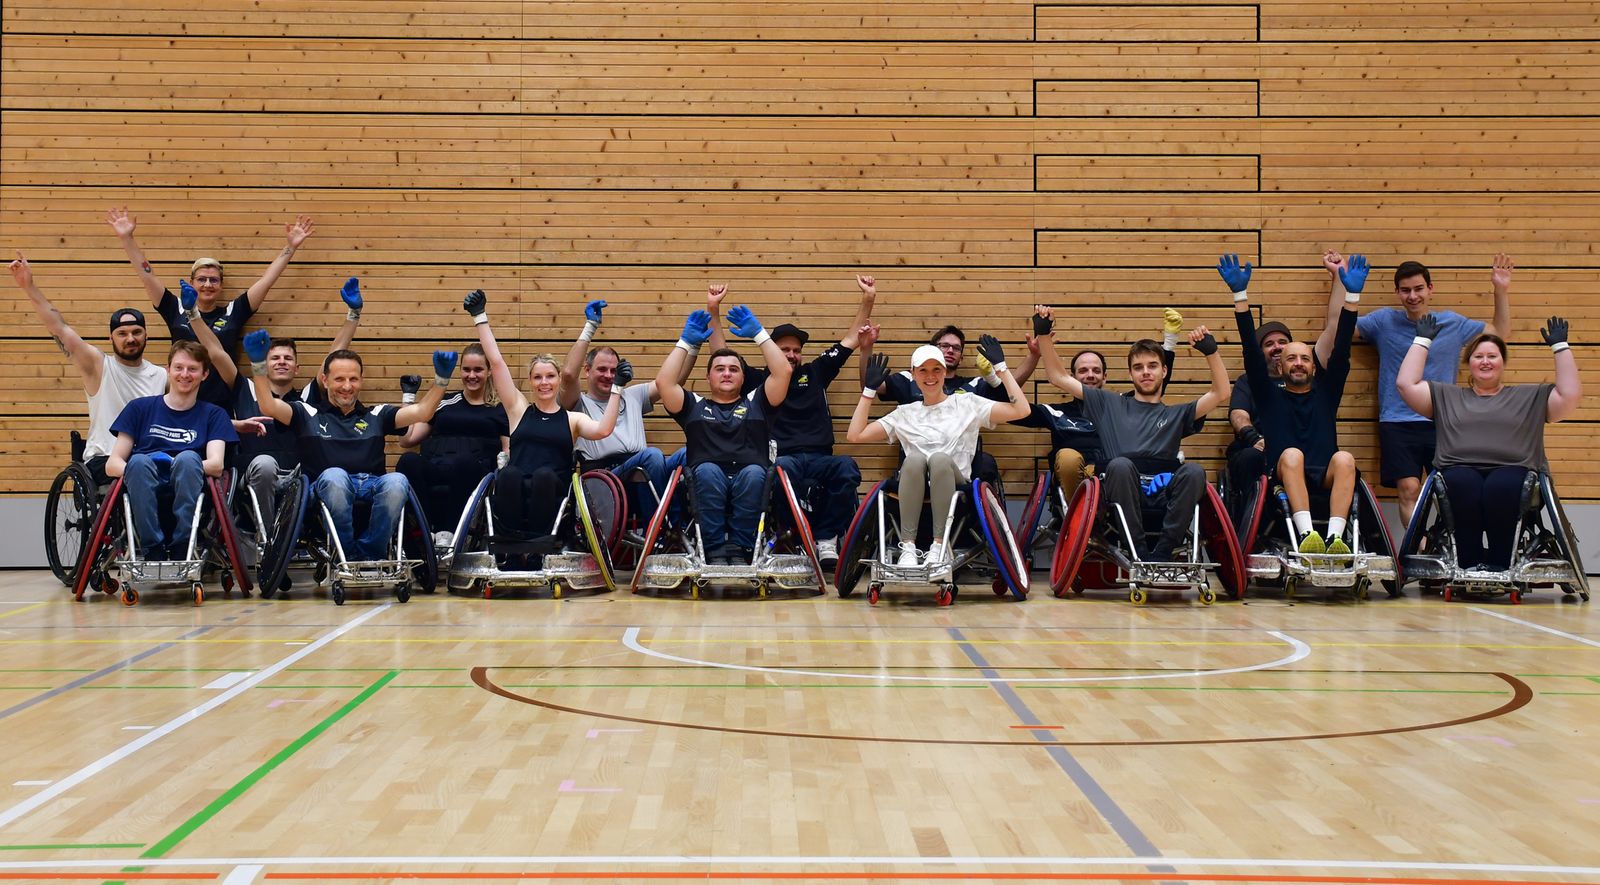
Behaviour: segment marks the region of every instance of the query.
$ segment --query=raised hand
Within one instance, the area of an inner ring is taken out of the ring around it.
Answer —
[[[314,233],[314,225],[310,216],[300,215],[294,222],[285,224],[286,239],[288,246],[292,249],[299,249],[305,240]]]
[[[459,357],[459,353],[452,350],[435,350],[433,354],[433,365],[435,369],[435,384],[441,387],[448,386],[448,381],[456,367]]]
[[[258,329],[246,334],[243,339],[243,347],[253,367],[258,371],[264,371],[270,349],[271,339],[270,333],[265,329]]]
[[[1003,349],[998,339],[992,335],[984,334],[980,338],[977,350],[979,355],[993,365],[993,371],[998,372],[1006,369]]]
[[[683,329],[682,338],[684,342],[694,347],[698,347],[710,338],[712,333],[710,312],[703,310],[697,310],[690,313],[687,318]]]
[[[1437,314],[1431,312],[1416,320],[1416,336],[1430,340],[1437,338],[1441,330],[1441,322]]]
[[[1548,320],[1545,327],[1541,329],[1541,335],[1545,343],[1558,352],[1568,347],[1569,324],[1566,319],[1553,315]]]
[[[258,416],[250,418],[231,421],[236,433],[242,436],[265,436],[269,419],[263,416]]]
[[[1182,332],[1183,326],[1183,317],[1181,313],[1175,309],[1169,307],[1163,310],[1163,335],[1176,336]]]
[[[1346,266],[1345,260],[1338,250],[1330,248],[1325,250],[1322,256],[1322,263],[1325,269],[1333,276],[1337,276],[1340,270]]]
[[[857,275],[856,280],[865,297],[869,299],[875,299],[876,294],[875,283],[875,277],[868,275]]]
[[[708,311],[717,311],[720,307],[721,303],[727,292],[727,284],[710,284],[707,288],[706,302]]]
[[[402,403],[407,404],[414,403],[422,383],[421,375],[410,374],[400,376],[399,383],[402,395]]]
[[[890,375],[888,354],[875,353],[868,357],[864,377],[864,386],[869,389],[875,390],[884,384],[888,379]]]
[[[351,320],[358,320],[363,306],[363,301],[360,289],[359,278],[353,276],[347,279],[340,291],[340,297],[347,306],[348,311],[347,318]]]
[[[114,207],[107,211],[106,220],[118,237],[128,237],[134,233],[136,226],[136,220],[125,207]]]
[[[878,341],[881,334],[881,326],[877,323],[869,321],[860,327],[857,331],[863,344],[870,346]]]
[[[1246,292],[1253,270],[1253,264],[1247,263],[1241,265],[1237,254],[1224,254],[1219,260],[1217,271],[1225,283],[1234,294]]]
[[[30,264],[22,253],[17,251],[17,258],[10,263],[10,270],[18,286],[28,290],[33,284],[33,278]]]
[[[1508,290],[1512,281],[1512,273],[1514,269],[1514,263],[1509,255],[1500,252],[1494,259],[1491,280],[1496,293]]]
[[[474,289],[463,298],[463,310],[473,317],[475,324],[487,323],[486,305],[487,301],[486,295],[482,289]]]
[[[1346,291],[1353,294],[1361,293],[1367,281],[1370,269],[1367,259],[1363,255],[1355,254],[1350,256],[1346,265],[1338,270],[1338,276]]]
[[[183,313],[191,318],[198,316],[196,308],[198,296],[197,290],[186,280],[180,280],[180,295],[179,300]]]
[[[585,320],[598,326],[603,322],[602,312],[608,305],[607,301],[600,299],[596,299],[588,302],[584,309]]]
[[[627,386],[634,379],[634,368],[630,362],[625,359],[621,359],[618,363],[615,372],[614,390],[617,386],[623,387]]]
[[[1035,305],[1032,320],[1032,334],[1035,339],[1050,335],[1053,330],[1053,314],[1050,308],[1044,305]]]
[[[1206,326],[1202,325],[1195,328],[1189,333],[1190,343],[1201,354],[1208,357],[1216,353],[1219,345]]]
[[[754,338],[764,331],[762,324],[748,306],[742,304],[735,307],[728,312],[728,320],[733,331],[741,337]]]

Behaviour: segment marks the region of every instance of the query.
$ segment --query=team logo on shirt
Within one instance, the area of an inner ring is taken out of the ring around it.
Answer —
[[[354,428],[358,431],[364,433],[367,429],[369,425],[365,418],[355,423]]]
[[[228,320],[225,315],[217,320],[212,322],[211,326],[213,330],[219,332],[226,328]]]
[[[732,411],[733,418],[734,417],[742,419],[746,416],[748,410],[747,406],[741,405]]]
[[[809,384],[809,374],[803,374],[797,379],[796,384],[800,386],[805,386]]]
[[[151,436],[166,442],[177,444],[181,446],[193,445],[198,439],[198,433],[192,429],[172,427],[157,424],[150,426],[148,432]]]

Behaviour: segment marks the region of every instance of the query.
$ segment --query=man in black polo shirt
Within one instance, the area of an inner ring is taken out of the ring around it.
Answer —
[[[1279,355],[1281,384],[1274,379],[1262,349],[1243,346],[1247,380],[1255,407],[1255,421],[1264,431],[1266,464],[1272,465],[1288,497],[1300,552],[1347,554],[1350,550],[1342,538],[1358,472],[1353,456],[1337,446],[1337,414],[1350,366],[1350,350],[1356,326],[1358,301],[1366,279],[1366,260],[1357,254],[1340,273],[1345,294],[1327,367],[1319,372],[1314,348],[1298,341],[1287,344]],[[1242,343],[1257,339],[1247,291],[1252,268],[1231,255],[1222,258],[1217,269],[1233,293],[1236,320]],[[1331,491],[1328,541],[1314,530],[1309,507],[1308,482]]]
[[[303,401],[290,403],[274,397],[267,376],[271,338],[265,329],[245,335],[245,349],[252,363],[256,400],[263,413],[279,423],[289,425],[298,438],[307,475],[315,475],[314,491],[330,512],[346,557],[352,561],[372,561],[386,558],[391,533],[411,490],[404,475],[387,473],[384,436],[396,435],[410,425],[431,419],[443,396],[459,355],[453,351],[434,351],[435,384],[415,403],[399,407],[387,405],[366,406],[359,401],[363,364],[358,354],[347,349],[329,353],[318,378],[327,401],[323,406],[312,406]],[[358,540],[354,535],[353,503],[358,500],[371,500],[372,506],[368,527]]]
[[[860,330],[868,323],[876,299],[875,278],[858,275],[856,279],[862,294],[857,313],[843,338],[809,363],[800,363],[809,334],[791,323],[784,323],[772,330],[772,337],[793,372],[786,397],[772,418],[771,437],[777,443],[778,463],[794,482],[811,481],[822,487],[825,496],[810,520],[817,542],[817,553],[825,569],[837,563],[837,539],[854,515],[861,476],[853,457],[833,454],[835,437],[831,412],[826,397],[827,389],[860,342]],[[747,394],[764,385],[770,373],[764,368],[745,366],[742,392]],[[713,330],[712,347],[722,348],[721,333]]]
[[[743,395],[744,363],[736,352],[725,348],[713,352],[708,364],[708,395],[702,396],[686,390],[679,383],[684,358],[713,335],[711,313],[699,310],[690,314],[682,336],[661,366],[655,381],[663,408],[683,428],[703,546],[708,561],[723,564],[750,563],[760,514],[762,486],[769,463],[770,424],[774,411],[786,400],[792,371],[789,362],[749,308],[741,304],[728,313],[733,332],[756,341],[770,371],[763,385]]]
[[[247,321],[257,311],[297,250],[315,229],[310,217],[300,215],[296,221],[285,225],[286,245],[256,281],[239,298],[218,305],[223,285],[223,266],[217,260],[203,257],[192,263],[190,279],[179,287],[192,283],[197,295],[196,305],[200,319],[213,330],[230,359],[234,358]],[[107,215],[107,222],[118,238],[153,304],[166,322],[173,340],[195,340],[191,318],[185,313],[178,298],[154,275],[152,267],[134,238],[136,219],[124,208],[112,208]],[[212,372],[201,386],[199,399],[219,406],[231,415],[234,404],[233,392],[216,371]]]

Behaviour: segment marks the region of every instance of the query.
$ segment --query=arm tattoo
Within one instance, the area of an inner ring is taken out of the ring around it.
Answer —
[[[142,261],[140,267],[141,271],[146,274],[152,273],[152,269],[150,263],[147,261]]]
[[[287,258],[291,258],[294,254],[295,251],[293,247],[286,246],[280,254],[280,257]]]
[[[64,355],[71,356],[66,346],[60,336],[52,336],[52,340],[57,344],[58,348]]]

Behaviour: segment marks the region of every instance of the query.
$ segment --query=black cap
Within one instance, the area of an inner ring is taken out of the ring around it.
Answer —
[[[1256,335],[1258,346],[1263,346],[1265,338],[1270,334],[1276,332],[1281,333],[1287,337],[1290,341],[1294,341],[1293,336],[1288,327],[1284,323],[1277,321],[1269,321],[1260,326],[1256,331]]]
[[[125,307],[112,313],[109,322],[109,331],[113,332],[117,329],[129,325],[136,325],[142,328],[146,327],[145,315],[138,309],[131,307]]]
[[[797,338],[802,346],[808,342],[809,338],[809,334],[791,323],[783,323],[772,330],[769,334],[774,341],[786,337],[793,337]]]

